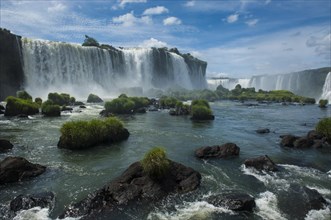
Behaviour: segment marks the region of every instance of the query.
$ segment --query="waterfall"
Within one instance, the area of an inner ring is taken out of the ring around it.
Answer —
[[[238,79],[228,78],[226,79],[209,79],[207,80],[209,88],[212,90],[214,90],[218,87],[217,86],[221,85],[225,88],[230,90],[234,89],[237,84],[240,84],[242,88],[247,88],[249,87],[250,79]]]
[[[185,59],[181,56],[163,49],[151,48],[103,49],[95,47],[83,47],[79,45],[41,40],[32,40],[25,38],[22,41],[22,50],[24,65],[24,72],[25,78],[24,87],[31,95],[36,96],[46,97],[49,92],[65,92],[79,98],[85,98],[90,93],[95,93],[101,96],[108,97],[114,94],[118,94],[122,89],[133,88],[140,88],[146,91],[153,88],[160,89],[165,89],[175,87],[181,87],[187,89],[193,89],[199,87],[197,85],[205,83],[205,68],[201,69],[198,64],[196,67],[189,66],[193,61],[189,65]],[[196,80],[196,74],[200,74],[202,79],[202,83]],[[194,68],[199,68],[195,72]]]
[[[327,76],[323,87],[323,91],[321,96],[320,99],[324,99],[328,100],[328,103],[331,104],[331,72],[329,72]]]

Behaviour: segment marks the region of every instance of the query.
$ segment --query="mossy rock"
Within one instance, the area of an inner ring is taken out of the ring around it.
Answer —
[[[18,98],[26,100],[32,101],[32,96],[28,93],[26,91],[22,90],[23,91],[17,91],[16,95],[17,97]]]
[[[53,103],[52,101],[48,100],[47,101],[43,103],[41,108],[42,112],[42,114],[44,114],[46,116],[54,117],[62,115],[61,114],[61,108],[60,106]]]
[[[207,108],[206,106],[200,105],[194,105],[193,107],[192,105],[191,112],[192,116],[191,119],[194,120],[214,120],[214,115],[212,115],[212,113],[211,109]]]
[[[104,101],[98,96],[94,94],[89,94],[87,101],[87,103],[100,103]]]
[[[331,117],[327,117],[329,118],[324,118],[320,120],[316,126],[316,131],[321,134],[325,136],[330,144],[331,144]]]
[[[61,136],[57,146],[60,148],[65,148],[75,150],[85,149],[104,143],[110,143],[125,140],[129,137],[129,132],[118,119],[113,117],[108,118],[104,120],[95,119],[88,121],[73,121],[63,124],[60,130]]]
[[[29,100],[22,99],[11,96],[8,96],[6,100],[7,104],[6,105],[5,116],[9,116],[26,115],[34,115],[39,113],[39,105]]]

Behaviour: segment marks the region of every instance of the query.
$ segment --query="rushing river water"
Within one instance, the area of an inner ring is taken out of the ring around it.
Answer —
[[[318,190],[330,203],[331,197],[331,149],[310,149],[304,150],[281,148],[279,135],[288,133],[304,136],[322,117],[331,117],[331,107],[322,110],[315,105],[301,106],[262,105],[254,107],[241,106],[234,102],[218,102],[210,104],[215,116],[215,121],[199,123],[193,122],[187,117],[171,116],[165,111],[140,114],[121,118],[131,134],[128,140],[120,143],[100,146],[84,151],[73,151],[56,148],[60,134],[59,129],[65,121],[96,118],[103,107],[99,105],[89,105],[79,113],[67,113],[58,118],[46,118],[39,116],[28,119],[7,118],[0,115],[0,137],[10,140],[15,145],[12,151],[0,155],[1,160],[7,156],[22,156],[34,163],[38,163],[48,167],[45,173],[33,179],[18,183],[0,186],[0,204],[6,204],[18,194],[29,194],[45,191],[53,191],[56,197],[54,210],[40,209],[36,208],[19,214],[16,219],[55,219],[70,203],[79,201],[122,173],[132,163],[141,159],[148,150],[155,146],[163,146],[167,151],[169,158],[198,170],[202,175],[201,187],[196,191],[180,196],[170,196],[158,203],[138,208],[132,207],[125,210],[117,219],[211,219],[301,219],[296,207],[300,204],[291,194],[290,184],[297,183]],[[223,208],[218,208],[206,202],[204,198],[208,195],[234,190],[245,192],[255,197],[257,206],[253,214],[243,213],[239,214]],[[199,160],[194,157],[194,149],[203,146],[223,144],[227,142],[234,142],[241,148],[239,157],[231,159]],[[241,166],[245,159],[266,154],[280,166],[282,171],[275,173],[259,173]],[[319,211],[311,211],[303,218],[310,219],[330,219],[331,212],[329,206]],[[268,134],[256,134],[255,129],[267,127],[272,131]]]

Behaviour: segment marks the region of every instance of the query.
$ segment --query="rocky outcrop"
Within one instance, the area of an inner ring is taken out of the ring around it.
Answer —
[[[244,163],[245,166],[248,167],[252,167],[258,170],[263,171],[261,170],[268,171],[278,171],[278,169],[275,163],[266,155],[264,156],[262,156],[245,160]]]
[[[195,156],[202,159],[205,158],[225,158],[233,156],[238,156],[240,151],[240,149],[236,144],[232,143],[227,143],[220,146],[212,146],[202,147],[196,150],[195,152]]]
[[[266,128],[261,128],[263,129],[258,129],[257,128],[256,133],[260,134],[263,134],[270,133],[270,129]]]
[[[46,168],[47,167],[38,164],[34,164],[21,157],[8,157],[1,161],[0,164],[0,184],[3,184],[13,182],[17,182],[28,178],[37,176],[45,172]]]
[[[6,152],[7,151],[13,148],[13,144],[11,144],[8,140],[2,139],[0,139],[0,153]]]
[[[161,199],[171,193],[185,193],[196,189],[200,185],[201,175],[193,169],[172,161],[169,161],[170,165],[169,170],[161,179],[155,180],[151,179],[148,175],[144,173],[143,169],[140,162],[135,162],[120,176],[99,190],[93,193],[83,200],[69,207],[59,218],[83,216],[87,219],[91,219],[97,216],[102,216],[102,213],[107,212],[111,212],[119,208],[125,208],[126,205],[142,201],[149,202]]]
[[[296,139],[293,144],[293,147],[296,148],[308,148],[312,147],[313,143],[314,144],[313,140],[310,139],[305,137],[301,137],[297,139]]]
[[[294,147],[294,143],[299,137],[291,135],[283,135],[279,137],[283,138],[282,139],[280,144],[282,145],[280,146],[287,147]]]
[[[43,193],[39,193],[30,195],[20,195],[16,197],[11,201],[9,205],[0,205],[0,219],[5,220],[11,220],[16,216],[16,212],[24,210],[27,210],[35,207],[48,208],[49,208],[51,211],[54,206],[55,198],[54,194],[51,192],[41,192]]]
[[[89,94],[87,101],[87,103],[100,103],[104,101],[98,96],[94,94]]]
[[[306,136],[298,137],[299,136],[288,135],[284,135],[280,136],[282,139],[280,145],[283,147],[287,147],[301,149],[313,148],[317,148],[330,147],[330,143],[327,142],[327,138],[314,130],[312,130],[308,132]]]
[[[247,211],[252,212],[254,207],[256,206],[255,201],[253,197],[247,194],[243,193],[239,193],[233,192],[235,193],[229,193],[223,194],[213,195],[207,198],[207,202],[217,207],[224,207],[233,211]]]
[[[327,205],[326,201],[323,197],[317,190],[308,188],[308,187],[297,184],[291,184],[290,187],[280,194],[279,199],[280,200],[279,204],[280,208],[288,217],[288,219],[304,219],[310,210],[318,210],[323,209],[325,205]]]
[[[0,48],[0,101],[4,100],[8,96],[15,95],[18,90],[20,90],[23,84],[24,77],[22,65],[21,52],[22,45],[21,44],[21,37],[13,34],[9,31],[5,29],[0,28],[0,43],[1,47]]]

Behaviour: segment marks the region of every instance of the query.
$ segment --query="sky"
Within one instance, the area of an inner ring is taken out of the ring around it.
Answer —
[[[243,78],[255,75],[284,73],[319,67],[331,66],[331,0],[166,0],[64,0],[60,1],[38,0],[0,0],[0,27],[8,29],[14,33],[25,37],[67,42],[82,43],[87,35],[96,39],[101,43],[111,44],[116,47],[177,47],[182,53],[190,53],[198,58],[208,62],[207,76],[227,76],[235,78]]]

